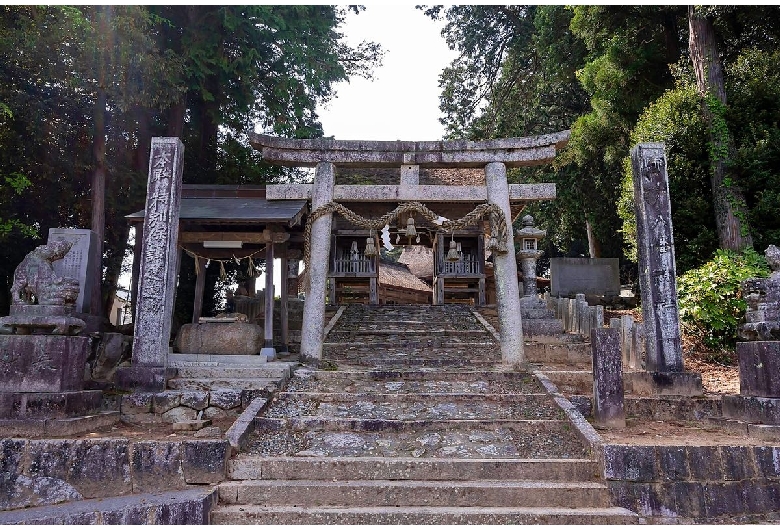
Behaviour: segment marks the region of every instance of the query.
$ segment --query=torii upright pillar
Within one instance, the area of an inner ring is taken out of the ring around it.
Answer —
[[[312,360],[317,361],[322,358],[322,343],[325,324],[324,320],[326,288],[330,250],[332,219],[332,214],[328,213],[315,220],[312,225],[310,244],[310,257],[307,271],[309,283],[306,293],[303,318],[304,325],[302,331],[300,356],[302,360]],[[312,197],[312,211],[316,211],[320,207],[332,201],[335,172],[334,164],[329,162],[321,162],[316,166],[314,186]]]
[[[496,297],[500,329],[500,345],[502,357],[502,363],[509,365],[522,365],[525,360],[524,355],[519,288],[517,278],[517,267],[512,247],[513,241],[508,187],[506,175],[506,166],[498,161],[486,164],[485,171],[488,202],[495,204],[500,207],[505,216],[510,233],[507,243],[511,251],[503,255],[493,251],[493,257]]]

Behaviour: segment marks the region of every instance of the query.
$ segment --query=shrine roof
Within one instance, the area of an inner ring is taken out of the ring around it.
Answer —
[[[269,201],[264,198],[256,197],[186,197],[181,199],[180,212],[179,217],[181,221],[218,223],[267,224],[285,224],[291,226],[298,225],[307,210],[307,200],[285,200]],[[141,222],[145,216],[145,209],[126,216],[130,222]]]

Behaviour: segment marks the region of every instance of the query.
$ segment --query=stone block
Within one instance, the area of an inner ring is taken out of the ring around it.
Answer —
[[[740,394],[748,396],[769,397],[780,398],[780,341],[757,341],[753,342],[741,342],[737,344],[737,352],[739,360]]]
[[[228,417],[231,415],[230,412],[217,407],[209,407],[204,409],[202,413],[202,417],[206,419],[219,419]]]
[[[674,482],[688,480],[690,475],[685,447],[673,446],[659,446],[657,449],[658,453],[658,457],[660,478],[665,481]]]
[[[241,406],[241,390],[215,390],[210,392],[209,406],[216,407],[226,410],[237,408]]]
[[[609,480],[623,480],[633,482],[651,482],[656,480],[655,463],[655,448],[651,446],[637,446],[615,445],[610,444],[603,447],[605,478]]]
[[[187,484],[212,484],[217,483],[225,479],[227,467],[227,460],[230,454],[230,444],[225,440],[216,441],[212,440],[188,440],[183,442],[184,451],[183,470]]]
[[[573,296],[577,294],[584,294],[602,296],[618,296],[620,291],[619,270],[619,260],[615,258],[550,258],[551,296],[555,297],[564,296]]]
[[[147,414],[152,412],[152,406],[154,397],[154,393],[143,392],[139,392],[122,396],[120,402],[120,411],[123,415],[138,414]]]
[[[708,481],[713,480],[718,481],[723,480],[722,461],[719,448],[714,446],[688,446],[686,450],[692,480]]]
[[[700,374],[691,372],[633,372],[630,377],[632,393],[636,395],[647,396],[664,396],[668,395],[681,396],[690,396],[694,397],[703,395],[703,388]]]
[[[182,446],[180,442],[155,441],[134,442],[131,447],[131,466],[133,482],[133,493],[152,493],[179,489],[186,486],[182,465]]]
[[[177,372],[175,368],[170,368],[143,366],[130,366],[128,367],[119,367],[116,372],[115,377],[116,388],[120,390],[139,392],[163,392],[166,388],[167,380],[175,377]]]
[[[43,476],[67,480],[71,461],[72,451],[74,442],[67,440],[30,440],[27,445],[28,464],[22,473],[29,476]]]
[[[209,393],[205,391],[185,391],[181,393],[180,404],[198,411],[203,410],[208,406],[209,400]]]
[[[65,240],[71,242],[72,246],[64,258],[52,263],[55,273],[59,276],[78,279],[80,288],[75,307],[76,311],[80,313],[91,313],[91,294],[96,280],[93,274],[93,263],[96,257],[93,251],[97,248],[98,242],[96,233],[88,229],[76,229],[50,228],[47,242],[50,243],[55,240]]]
[[[130,470],[130,458],[127,439],[85,439],[75,441],[72,447],[72,453],[68,476],[68,482],[74,486],[85,498],[96,498],[107,496],[107,491],[113,496],[125,495],[131,493],[132,489]]]
[[[162,414],[161,417],[164,422],[171,423],[177,423],[197,420],[198,412],[192,409],[185,407],[177,407]]]
[[[263,346],[264,340],[263,328],[255,324],[246,322],[232,322],[230,323],[214,323],[186,324],[180,329],[175,341],[176,350],[183,353],[227,355],[253,355],[258,353]]]
[[[196,420],[181,422],[177,422],[172,424],[172,429],[175,431],[188,432],[201,430],[211,425],[211,420],[207,419],[205,420]],[[217,428],[218,432],[220,430]]]
[[[780,425],[780,398],[770,398],[736,395],[727,395],[722,398],[723,415],[728,418],[738,419],[746,422],[763,424],[768,425]]]
[[[758,477],[773,480],[780,479],[780,447],[774,446],[756,446],[752,448],[753,454],[756,465]]]
[[[702,484],[697,482],[684,482],[683,481],[663,484],[668,498],[672,499],[674,510],[677,516],[684,518],[697,518],[705,513],[705,499]]]
[[[738,514],[744,512],[745,506],[742,494],[742,485],[738,482],[728,482],[726,483],[705,483],[702,487],[704,495],[705,507],[705,517],[710,518]]]
[[[0,392],[56,392],[82,390],[84,383],[84,368],[89,352],[89,339],[85,337],[75,337],[56,335],[1,335],[0,343]]]
[[[160,393],[154,394],[153,399],[152,412],[156,414],[162,414],[180,405],[180,392],[166,391]]]
[[[596,425],[614,428],[625,428],[625,415],[622,370],[622,358],[620,348],[619,330],[604,328],[592,330],[590,335],[592,355],[593,375],[593,418]]]
[[[722,446],[720,449],[723,469],[724,479],[728,481],[739,481],[747,479],[753,479],[756,475],[756,471],[753,459],[753,452],[750,447],[738,446]]]
[[[774,495],[770,484],[763,480],[751,480],[742,483],[742,500],[745,512],[753,514],[762,514],[774,511],[778,508],[780,501]]]

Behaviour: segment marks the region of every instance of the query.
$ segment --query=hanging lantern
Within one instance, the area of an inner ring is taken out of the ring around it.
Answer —
[[[409,217],[407,221],[407,223],[406,236],[411,239],[412,238],[418,235],[415,226],[414,218],[413,217]]]
[[[450,243],[448,252],[446,257],[446,261],[451,262],[458,262],[460,259],[457,248],[457,243],[452,239]]]
[[[375,246],[373,237],[368,237],[366,240],[366,245],[364,253],[364,256],[368,258],[373,257],[377,255],[376,247]]]
[[[351,245],[351,249],[350,252],[355,254],[358,253],[358,246],[357,241],[353,241]]]

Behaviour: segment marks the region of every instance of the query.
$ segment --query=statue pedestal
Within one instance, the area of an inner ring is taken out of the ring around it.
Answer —
[[[0,335],[0,392],[54,392],[83,390],[85,365],[89,350],[89,337],[73,337],[57,335]]]

